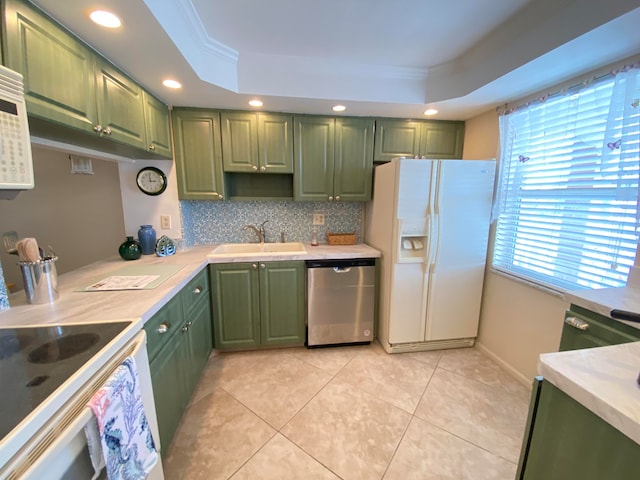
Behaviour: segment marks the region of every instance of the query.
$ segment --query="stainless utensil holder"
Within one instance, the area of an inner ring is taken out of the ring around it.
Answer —
[[[50,303],[54,301],[59,297],[57,273],[55,262],[59,259],[55,256],[34,262],[29,262],[21,261],[17,262],[20,268],[23,279],[27,302],[31,304],[39,304]]]

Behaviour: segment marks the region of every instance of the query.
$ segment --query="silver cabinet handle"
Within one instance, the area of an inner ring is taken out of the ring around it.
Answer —
[[[258,268],[257,264],[253,263],[255,264],[252,264],[252,269],[256,269]]]
[[[155,151],[156,148],[155,145],[149,145],[148,148],[148,150],[153,151]]]
[[[193,322],[191,321],[187,321],[186,326],[188,328],[192,326]]]
[[[107,136],[111,135],[112,131],[109,127],[107,127],[101,132],[105,135],[109,135]]]
[[[203,288],[201,286],[197,286],[193,291],[194,294],[200,294],[202,292]]]
[[[169,330],[170,326],[169,324],[165,323],[161,323],[156,330],[157,333],[160,334],[165,334]]]
[[[333,196],[329,196],[328,199],[329,201],[333,201]]]
[[[101,133],[102,131],[102,126],[100,125],[95,125],[93,128],[93,130],[97,133]]]
[[[267,266],[263,263],[261,263],[260,266],[261,269],[265,269],[266,267]]]
[[[218,197],[221,201],[223,199],[223,195],[222,194],[218,194]]]
[[[261,166],[260,169],[261,172],[265,172],[266,171],[266,167],[265,166]]]
[[[187,333],[189,329],[188,326],[183,326],[181,330],[182,332],[183,333]]]
[[[252,169],[253,171],[257,171],[258,169],[258,167],[254,165],[253,164]]]
[[[585,321],[576,317],[570,316],[565,318],[565,324],[583,331],[585,331],[589,329],[589,324]]]
[[[335,198],[336,201],[340,201],[340,197],[338,194]]]

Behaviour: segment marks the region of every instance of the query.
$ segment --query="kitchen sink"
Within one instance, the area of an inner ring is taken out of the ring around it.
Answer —
[[[290,242],[286,243],[234,243],[222,244],[217,247],[208,255],[212,257],[229,257],[244,256],[267,255],[299,255],[306,254],[306,250],[303,244],[299,242]]]

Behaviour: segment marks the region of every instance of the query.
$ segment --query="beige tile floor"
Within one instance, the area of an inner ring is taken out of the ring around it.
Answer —
[[[528,409],[529,391],[475,348],[388,355],[377,343],[366,346],[336,347],[310,350],[302,348],[219,354],[211,357],[173,441],[165,452],[164,467],[167,480],[228,479],[453,479],[457,480],[514,479]]]

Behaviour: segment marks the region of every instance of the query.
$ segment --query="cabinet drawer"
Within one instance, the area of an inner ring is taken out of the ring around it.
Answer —
[[[634,328],[612,319],[571,304],[571,309],[566,312],[559,349],[561,351],[589,348],[632,342],[640,340],[640,330]],[[575,318],[581,324],[586,326],[584,330],[566,323],[568,318]]]
[[[147,336],[147,349],[149,360],[152,363],[155,357],[162,348],[181,327],[182,318],[182,307],[180,294],[172,299],[144,325]]]
[[[200,272],[182,289],[180,294],[182,298],[185,318],[189,318],[195,309],[205,302],[209,302],[210,296],[210,291],[207,270],[206,268]]]

